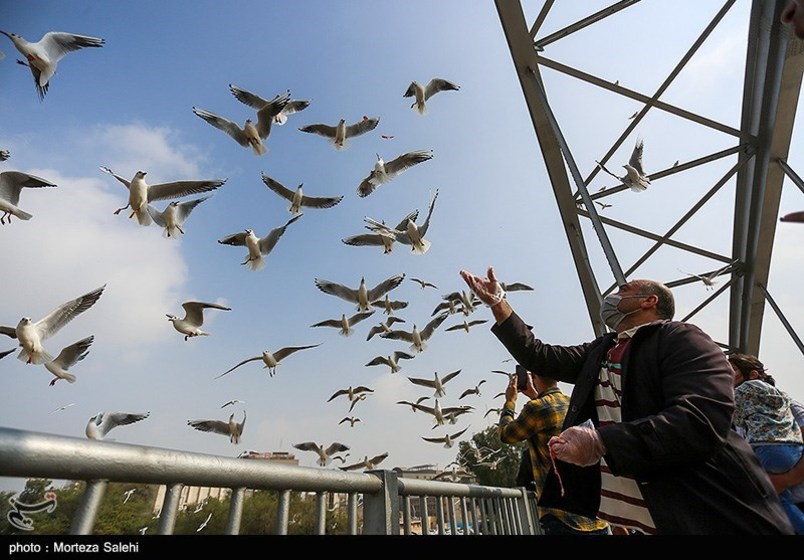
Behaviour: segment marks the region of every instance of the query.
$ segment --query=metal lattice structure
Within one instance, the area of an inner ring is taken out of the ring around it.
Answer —
[[[539,33],[554,4],[554,0],[545,0],[535,20],[528,24],[520,0],[495,0],[497,9],[558,206],[594,332],[599,335],[607,331],[599,317],[601,300],[654,255],[659,248],[668,246],[719,262],[717,269],[703,275],[666,282],[669,287],[704,281],[709,288],[717,275],[729,278],[682,321],[686,320],[729,290],[728,343],[720,343],[730,350],[758,354],[766,302],[770,305],[803,354],[804,346],[767,289],[783,181],[786,175],[804,192],[804,183],[786,163],[804,69],[804,45],[779,21],[784,2],[773,0],[752,0],[739,130],[663,101],[662,95],[735,4],[735,0],[727,0],[654,92],[639,92],[547,57],[548,46],[637,4],[641,0],[622,0],[545,36]],[[732,147],[649,174],[652,181],[730,157],[737,161],[668,231],[656,232],[598,215],[595,203],[629,187],[622,183],[603,192],[590,193],[589,186],[602,167],[598,166],[584,178],[550,104],[542,75],[544,68],[644,104],[599,162],[603,167],[649,111],[661,111],[732,137]],[[716,252],[699,245],[679,241],[673,235],[729,181],[736,181],[731,253]],[[624,270],[608,234],[614,228],[653,242],[650,248]],[[580,219],[588,219],[616,282],[601,289],[594,273]]]

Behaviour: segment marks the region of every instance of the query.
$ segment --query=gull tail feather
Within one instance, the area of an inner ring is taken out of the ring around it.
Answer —
[[[147,211],[147,208],[142,208],[136,212],[136,215],[138,223],[143,226],[148,226],[152,224],[152,219],[150,215]]]
[[[30,358],[30,363],[38,365],[54,361],[54,357],[45,351],[44,350],[37,352],[35,351],[31,356],[27,350],[23,348],[20,352],[17,357],[21,361],[28,362]]]
[[[254,155],[259,156],[265,154],[268,150],[263,144],[259,143],[253,143],[252,146]]]
[[[30,214],[19,209],[14,210],[10,213],[16,217],[22,220],[30,220],[33,216]]]
[[[416,245],[412,246],[412,253],[419,255],[423,255],[430,249],[431,243],[427,240],[421,239],[421,246]]]
[[[75,383],[77,379],[76,376],[68,373],[63,373],[61,377],[61,379],[65,380],[69,383]]]
[[[244,263],[248,266],[250,270],[254,271],[258,271],[263,269],[266,265],[265,259],[261,256],[249,260]]]

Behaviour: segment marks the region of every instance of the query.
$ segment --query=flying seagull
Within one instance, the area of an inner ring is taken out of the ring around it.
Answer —
[[[287,116],[299,112],[307,108],[310,104],[310,100],[296,100],[290,99],[281,110],[274,118],[273,123],[282,126],[287,122]]]
[[[402,301],[392,301],[387,293],[383,300],[379,300],[372,302],[372,306],[383,309],[385,314],[390,315],[395,311],[406,308],[408,306],[408,302]]]
[[[380,185],[389,182],[401,173],[413,166],[431,159],[433,156],[432,151],[416,151],[403,154],[392,160],[386,163],[378,153],[374,168],[366,178],[362,181],[358,187],[357,192],[360,197],[365,197],[369,195]]]
[[[357,386],[355,387],[351,386],[346,389],[342,389],[335,392],[326,402],[330,402],[336,398],[343,395],[347,396],[349,401],[354,401],[360,393],[373,393],[374,390],[364,386]]]
[[[16,328],[0,327],[0,333],[17,339],[22,349],[18,355],[19,360],[32,364],[41,364],[54,361],[53,357],[43,348],[42,342],[54,335],[69,322],[96,303],[105,288],[105,284],[99,288],[70,301],[66,302],[55,309],[45,317],[35,323],[28,317],[23,317],[19,322]]]
[[[281,362],[281,360],[298,351],[319,346],[320,344],[313,345],[290,347],[284,347],[272,353],[265,350],[260,356],[253,357],[242,361],[222,374],[215,377],[215,379],[222,377],[241,366],[247,363],[254,361],[262,360],[265,365],[264,367],[269,369],[269,375],[272,377],[275,373],[276,368]]]
[[[237,403],[247,404],[245,403],[247,402],[237,399],[233,399],[223,404],[220,408],[225,408],[226,406],[233,405]]]
[[[429,399],[433,397],[425,396],[423,396],[416,400],[416,402],[402,401],[397,401],[396,405],[397,404],[401,404],[410,406],[413,412],[415,413],[417,409],[417,405],[419,405],[424,401]]]
[[[330,327],[339,328],[339,334],[349,337],[354,332],[351,327],[369,317],[376,312],[373,310],[366,313],[357,313],[348,318],[344,313],[340,319],[333,319],[327,320],[311,325],[311,327]]]
[[[443,302],[435,307],[431,315],[432,316],[441,311],[447,309],[449,314],[453,314],[461,311],[464,315],[468,316],[483,302],[473,293],[463,290],[449,293],[442,296]]]
[[[399,351],[395,351],[392,355],[386,356],[378,356],[376,357],[366,364],[366,367],[378,365],[385,365],[390,367],[392,374],[402,370],[398,363],[402,359],[413,359],[414,355]]]
[[[464,398],[464,397],[472,395],[476,395],[480,396],[481,392],[480,391],[480,386],[487,381],[483,378],[475,387],[467,389],[460,395],[459,400]]]
[[[422,290],[426,289],[427,287],[431,287],[435,289],[438,289],[436,285],[425,280],[411,277],[410,280],[416,282],[420,285]],[[402,228],[398,228],[396,229],[400,229]]]
[[[344,119],[340,119],[337,125],[333,126],[322,124],[313,124],[305,126],[299,128],[300,131],[319,135],[330,139],[330,141],[335,149],[339,150],[348,147],[346,140],[366,133],[375,129],[379,122],[379,118],[369,118],[365,115],[362,120],[347,126]]]
[[[211,519],[213,513],[209,513],[207,517],[199,526],[196,530],[196,532],[199,532],[203,530],[208,524]]]
[[[336,205],[343,199],[343,195],[336,197],[312,197],[304,195],[302,189],[303,184],[299,184],[296,190],[292,191],[273,179],[262,173],[262,180],[268,188],[279,195],[283,198],[291,202],[291,206],[287,209],[293,214],[299,214],[301,211],[301,207],[312,208],[330,208]]]
[[[451,435],[448,434],[443,437],[439,438],[432,438],[422,437],[423,440],[434,443],[444,443],[444,448],[451,448],[454,444],[455,440],[461,436],[468,428],[468,427],[460,431]]]
[[[434,427],[443,425],[447,422],[454,424],[457,422],[457,416],[469,412],[473,409],[471,406],[451,407],[441,408],[437,399],[436,398],[434,407],[429,407],[418,403],[404,403],[410,405],[416,410],[420,410],[435,417],[436,424]]]
[[[344,417],[339,423],[339,425],[345,423],[343,422],[348,422],[352,428],[354,427],[355,423],[360,422],[360,418],[348,416],[349,417]]]
[[[146,205],[148,213],[156,224],[164,228],[163,237],[177,239],[186,233],[182,226],[189,217],[192,211],[201,203],[208,199],[209,196],[197,199],[183,202],[171,201],[162,212],[150,204]]]
[[[411,332],[400,330],[391,330],[390,332],[380,334],[380,338],[403,340],[412,343],[410,348],[417,352],[421,352],[427,347],[426,342],[442,322],[447,318],[448,314],[445,313],[438,316],[429,322],[422,331],[418,330],[415,323]]]
[[[463,370],[459,369],[444,376],[442,380],[436,371],[434,374],[434,379],[408,378],[414,384],[427,387],[434,389],[434,397],[441,397],[445,396],[445,390],[444,385],[459,374]]]
[[[55,409],[48,414],[51,414],[64,410],[70,407],[75,406],[76,403],[69,403],[69,404],[61,406],[56,409]]]
[[[393,229],[366,216],[365,220],[368,224],[367,228],[375,232],[389,237],[402,244],[411,245],[411,252],[421,255],[427,252],[431,245],[430,241],[424,239],[429,227],[431,217],[438,194],[438,190],[436,190],[430,204],[427,216],[425,220],[421,226],[417,225],[414,220],[408,219],[403,229]]]
[[[153,222],[148,210],[148,204],[152,201],[174,199],[193,194],[211,191],[216,189],[225,183],[227,179],[180,181],[150,185],[145,181],[146,171],[137,171],[131,181],[116,174],[109,168],[101,166],[100,170],[113,176],[127,188],[129,192],[128,204],[116,210],[113,214],[119,214],[123,209],[131,208],[130,218],[136,216],[139,224],[147,226]]]
[[[350,302],[356,303],[359,312],[367,312],[371,311],[371,302],[376,301],[399,285],[405,277],[404,273],[391,277],[381,282],[372,289],[367,288],[364,277],[361,280],[359,287],[356,289],[352,289],[340,284],[326,280],[316,278],[315,283],[318,288],[326,294],[333,295]]]
[[[203,324],[203,309],[215,309],[227,311],[232,309],[219,304],[194,301],[189,301],[181,304],[185,311],[185,315],[183,319],[171,314],[166,314],[168,319],[179,333],[184,334],[185,341],[192,337],[201,336],[207,336],[210,334],[199,329]]]
[[[133,488],[124,492],[124,498],[123,502],[125,505],[137,488]]]
[[[194,106],[193,112],[211,125],[226,133],[239,144],[246,148],[251,147],[255,156],[263,155],[268,151],[263,142],[270,135],[272,122],[290,100],[289,92],[275,96],[272,100],[268,101],[230,84],[230,89],[237,99],[257,110],[257,121],[256,126],[251,119],[246,119],[243,128],[231,121],[212,113]]]
[[[30,188],[53,187],[58,186],[51,182],[35,176],[16,171],[5,171],[0,174],[0,211],[2,211],[2,216],[0,216],[0,224],[5,225],[6,217],[10,225],[12,215],[22,220],[30,220],[32,215],[18,208],[19,199],[22,188]]]
[[[246,412],[243,411],[244,416],[242,422],[238,423],[234,420],[235,413],[231,414],[228,422],[216,420],[189,420],[188,425],[199,431],[210,432],[219,434],[229,436],[230,442],[236,445],[240,443],[246,418]]]
[[[393,245],[396,239],[392,236],[378,233],[373,233],[369,234],[359,234],[342,239],[343,243],[354,246],[378,246],[383,247],[384,254],[390,254],[393,249]],[[415,221],[418,216],[418,209],[404,217],[394,229],[404,231],[407,226],[409,220]]]
[[[21,36],[0,30],[0,32],[10,38],[19,52],[26,58],[27,62],[18,61],[19,63],[29,67],[32,73],[39,98],[43,100],[48,91],[50,79],[56,72],[58,62],[69,53],[87,47],[101,47],[105,43],[104,39],[69,33],[53,31],[46,33],[37,43],[30,43]]]
[[[375,335],[381,333],[386,333],[391,331],[390,327],[396,322],[405,322],[405,320],[394,316],[389,316],[386,321],[381,323],[377,326],[371,328],[367,337],[367,341],[371,339]]]
[[[370,459],[366,455],[363,460],[359,462],[338,468],[345,471],[361,469],[372,470],[388,456],[387,452],[376,456]]]
[[[253,271],[257,271],[263,269],[266,265],[264,257],[270,253],[284,233],[288,226],[304,215],[298,213],[282,226],[272,229],[266,236],[259,238],[252,229],[247,229],[243,232],[230,235],[218,240],[218,243],[235,246],[246,246],[248,250],[248,255],[241,265],[246,265]]]
[[[465,319],[462,323],[446,328],[445,327],[445,331],[456,331],[463,330],[468,333],[471,327],[489,322],[486,320],[475,320],[467,322]]]
[[[696,274],[683,271],[679,269],[679,271],[685,274],[699,279],[704,285],[706,290],[713,290],[716,278],[728,270],[734,263],[729,263],[721,268],[707,274]]]
[[[85,430],[86,438],[100,440],[104,439],[108,432],[118,426],[128,425],[143,420],[149,416],[151,412],[141,413],[109,412],[102,412],[90,418]]]
[[[344,451],[348,451],[350,448],[342,443],[334,442],[325,448],[313,442],[305,442],[303,443],[293,445],[294,448],[304,451],[313,451],[317,453],[319,458],[317,462],[318,465],[323,467],[328,465],[334,457],[332,456],[335,454]]]
[[[626,171],[626,175],[622,177],[618,176],[611,172],[601,163],[596,161],[602,170],[621,181],[624,185],[629,187],[632,191],[639,192],[646,190],[650,184],[649,176],[644,173],[642,160],[643,150],[643,141],[638,139],[630,157],[629,163],[623,166]]]
[[[407,98],[411,97],[415,97],[415,102],[411,104],[411,108],[415,108],[419,114],[423,115],[427,114],[426,101],[433,95],[442,91],[456,91],[460,89],[460,86],[441,78],[433,78],[425,87],[415,81],[411,82],[403,97]]]
[[[52,387],[59,379],[63,379],[70,383],[76,382],[76,377],[67,371],[79,361],[83,360],[88,353],[90,347],[94,340],[94,336],[89,336],[62,349],[56,359],[50,362],[44,364],[45,368],[56,377],[48,384]]]

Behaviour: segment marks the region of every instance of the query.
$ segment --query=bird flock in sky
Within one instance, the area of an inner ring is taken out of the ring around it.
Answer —
[[[394,375],[426,348],[429,341],[451,315],[463,315],[463,321],[444,328],[445,332],[469,332],[470,328],[488,321],[467,319],[481,303],[473,294],[463,291],[446,294],[428,319],[411,323],[410,331],[397,325],[407,321],[398,316],[409,304],[391,297],[407,276],[401,272],[370,287],[363,277],[357,287],[321,278],[313,279],[319,291],[350,303],[354,308],[340,316],[315,322],[310,328],[331,327],[347,338],[379,311],[387,317],[369,329],[366,342],[375,336],[408,344],[407,348],[368,360],[365,367],[384,366]],[[210,193],[226,185],[226,178],[147,183],[147,171],[138,171],[129,179],[102,165],[99,169],[127,187],[127,204],[113,213],[127,212],[130,219],[145,227],[156,224],[167,238],[176,240],[187,233],[185,223],[197,207],[211,198]],[[78,378],[68,370],[87,357],[95,336],[88,336],[62,349],[55,359],[44,347],[44,342],[99,301],[105,285],[61,305],[37,322],[25,317],[14,327],[0,326],[0,333],[19,341],[19,360],[31,365],[43,365],[54,377],[51,386],[61,379],[74,384]],[[309,107],[310,101],[292,99],[289,90],[267,99],[229,83],[229,89],[236,100],[256,111],[256,118],[246,120],[242,126],[200,107],[192,107],[193,113],[259,157],[267,153],[272,126],[282,126]],[[312,196],[303,192],[301,183],[293,190],[263,172],[261,178],[266,187],[288,203],[289,220],[264,234],[248,228],[219,238],[220,244],[247,248],[241,264],[255,273],[266,267],[266,257],[274,250],[289,228],[293,231],[303,227],[304,210],[328,210],[338,205],[346,195]],[[80,49],[104,46],[104,39],[61,32],[49,32],[34,44],[17,35],[2,31],[26,59],[17,61],[30,69],[40,101],[44,102],[61,57]],[[424,221],[418,222],[419,210],[409,212],[394,226],[367,216],[365,228],[369,231],[342,239],[345,245],[377,247],[388,255],[396,244],[407,246],[414,255],[424,256],[432,245],[427,237],[439,192],[434,190]],[[434,417],[434,427],[448,430],[441,436],[421,438],[451,448],[468,428],[449,428],[475,409],[471,405],[441,406],[447,394],[446,385],[461,373],[460,369],[442,376],[436,371],[432,378],[409,377],[410,382],[433,391],[431,395],[399,403]],[[378,153],[372,168],[356,188],[357,197],[365,198],[406,171],[434,158],[432,149],[402,153],[386,162]],[[0,172],[0,225],[11,224],[11,219],[30,220],[32,216],[18,207],[23,188],[57,187],[51,181],[16,171]],[[315,123],[299,127],[298,131],[326,138],[337,151],[347,148],[350,142],[367,142],[381,119],[366,116],[351,125],[341,118],[336,124]],[[211,302],[185,301],[183,317],[167,313],[168,319],[185,342],[210,334],[202,330],[205,312],[235,312],[229,307]],[[320,467],[338,460],[344,470],[373,469],[389,455],[384,453],[346,465],[349,447],[336,441],[326,447],[310,441],[293,445],[298,450],[316,452]],[[252,362],[260,362],[272,377],[282,362],[297,352],[313,350],[322,344],[305,344],[260,351],[214,377],[219,379]],[[104,412],[90,418],[85,429],[86,438],[103,440],[112,429],[145,420],[151,413]],[[436,77],[423,85],[413,80],[402,97],[414,99],[410,109],[423,116],[428,113],[427,104],[436,93],[460,90],[458,84]],[[241,416],[233,411],[228,420],[208,419],[188,420],[187,425],[197,430],[227,436],[235,446],[242,442],[246,417],[245,408]],[[362,385],[337,390],[327,402],[346,397],[349,415],[339,422],[353,428],[361,419],[352,414],[360,402],[371,397],[375,390]],[[480,395],[481,382],[463,391],[459,400]],[[423,290],[439,288],[422,278],[408,278]],[[504,285],[506,291],[533,290],[523,283]],[[648,182],[639,165],[631,164],[642,178],[630,180]],[[220,408],[246,403],[237,399],[224,403]],[[9,160],[9,151],[0,151],[0,161]],[[190,195],[205,195],[195,199],[178,201]],[[162,211],[154,202],[168,202]],[[0,353],[1,359],[14,350]]]

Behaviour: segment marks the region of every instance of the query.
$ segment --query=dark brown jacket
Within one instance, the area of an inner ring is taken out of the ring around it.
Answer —
[[[792,534],[791,526],[767,477],[747,443],[731,429],[734,400],[732,371],[722,350],[694,324],[664,321],[643,326],[635,334],[622,365],[622,422],[598,428],[607,449],[605,458],[613,474],[635,476],[657,529],[661,534]],[[536,339],[526,324],[514,313],[502,324],[491,329],[519,363],[533,372],[575,385],[563,428],[591,420],[598,425],[594,393],[605,352],[617,342],[614,332],[579,346],[551,346]],[[539,504],[545,507],[553,507],[591,517],[597,516],[600,502],[600,466],[586,468],[558,462],[565,493],[562,498],[556,473],[550,471]]]

